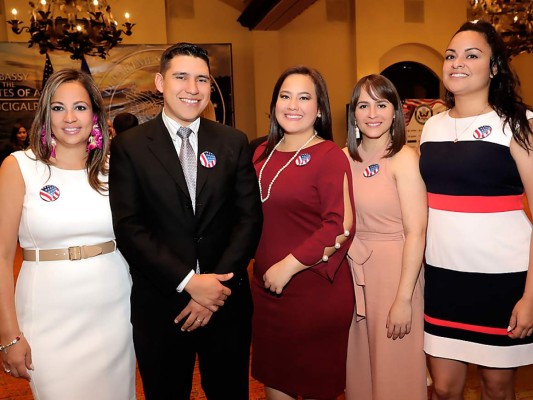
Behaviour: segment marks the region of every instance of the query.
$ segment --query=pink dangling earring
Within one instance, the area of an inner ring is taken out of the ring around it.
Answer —
[[[55,137],[52,132],[51,137],[50,143],[51,151],[51,157],[56,158],[56,153],[55,151],[57,143],[55,139]],[[48,147],[47,141],[46,138],[46,129],[44,123],[40,133],[41,144],[46,147]]]
[[[44,123],[40,132],[40,141],[43,146],[47,145],[46,144],[46,131]]]
[[[51,157],[56,158],[56,147],[57,143],[55,137],[52,132],[51,137],[51,142],[50,140],[51,146]]]
[[[90,152],[95,149],[103,149],[103,139],[102,132],[98,123],[98,118],[96,114],[93,117],[92,125],[92,129],[89,136],[87,146],[87,152]]]

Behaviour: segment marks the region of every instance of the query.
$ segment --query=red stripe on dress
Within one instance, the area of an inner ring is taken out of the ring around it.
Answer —
[[[455,322],[430,317],[424,314],[424,320],[429,323],[434,325],[464,330],[481,333],[494,335],[498,335],[507,336],[508,334],[507,329],[501,328],[495,328],[475,325]]]
[[[522,199],[523,195],[493,196],[457,196],[428,193],[428,206],[433,209],[458,212],[485,213],[511,211],[523,209]]]

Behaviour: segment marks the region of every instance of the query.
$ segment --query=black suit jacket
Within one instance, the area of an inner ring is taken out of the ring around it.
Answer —
[[[186,183],[175,147],[160,114],[152,120],[135,128],[113,140],[111,148],[109,186],[114,228],[119,248],[129,263],[133,279],[132,300],[132,320],[142,312],[159,313],[151,307],[168,308],[168,315],[174,318],[191,299],[185,291],[180,294],[176,292],[177,286],[195,266],[198,259],[201,273],[222,273],[235,272],[235,277],[227,283],[230,288],[247,278],[246,268],[255,251],[261,231],[262,214],[257,181],[246,136],[241,132],[227,126],[205,119],[201,119],[198,135],[198,157],[206,150],[216,155],[216,166],[207,169],[198,162],[197,175],[196,210],[194,214]],[[146,310],[135,306],[148,306]]]

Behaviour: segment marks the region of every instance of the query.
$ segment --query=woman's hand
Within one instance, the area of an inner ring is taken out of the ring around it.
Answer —
[[[21,336],[21,339],[15,344],[1,352],[2,356],[2,364],[5,372],[16,378],[22,378],[31,381],[28,370],[33,370],[31,351],[30,347],[24,336]]]
[[[300,271],[307,267],[302,264],[290,253],[287,257],[270,267],[263,276],[264,283],[264,287],[277,294],[281,294],[284,288],[296,272]]]
[[[389,310],[386,327],[387,327],[387,337],[394,340],[398,338],[402,339],[405,335],[409,334],[411,330],[412,312],[411,302],[407,300],[400,300],[396,299]]]
[[[527,336],[531,336],[533,333],[533,299],[522,297],[516,304],[513,310],[509,323],[508,332],[509,330],[508,336],[515,339],[519,338],[523,339]]]

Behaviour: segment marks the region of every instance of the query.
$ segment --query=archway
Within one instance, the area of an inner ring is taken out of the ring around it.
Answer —
[[[396,68],[400,69],[398,73],[400,80],[393,76],[392,82],[401,87],[408,82],[417,82],[417,76],[412,71],[418,70],[425,77],[425,81],[431,83],[424,83],[425,86],[429,84],[432,88],[431,90],[425,89],[427,98],[443,98],[445,90],[440,80],[441,71],[444,58],[438,51],[431,47],[420,43],[406,43],[393,47],[381,56],[379,60],[379,68],[387,77],[388,69],[391,68],[394,74]],[[421,98],[419,97],[411,97],[413,91],[416,91],[416,96],[424,95],[422,88],[413,89],[410,93],[404,95],[409,97],[403,97],[402,92],[399,94],[404,98]],[[435,78],[438,86],[436,94],[434,88]]]
[[[393,64],[380,72],[394,83],[402,100],[407,99],[434,99],[439,98],[440,92],[440,81],[433,71],[424,65],[417,62],[408,61],[404,61]]]

